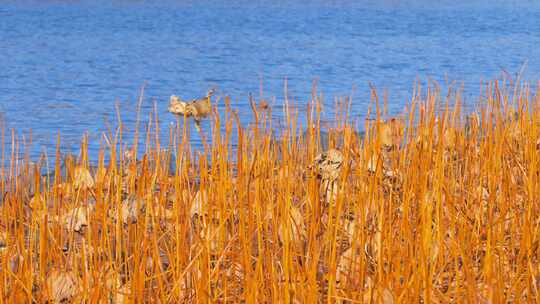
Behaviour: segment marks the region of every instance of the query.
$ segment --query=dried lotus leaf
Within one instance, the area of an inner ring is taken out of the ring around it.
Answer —
[[[304,219],[300,210],[296,206],[291,206],[289,213],[289,217],[279,225],[278,235],[282,243],[285,237],[288,237],[288,240],[292,241],[295,248],[301,249],[304,243],[307,238],[307,233],[305,224]],[[288,235],[286,235],[287,231],[287,227],[284,226],[287,225],[288,227]]]
[[[396,147],[400,145],[403,136],[404,130],[404,126],[403,122],[399,119],[395,118],[391,118],[380,125],[379,132],[379,139],[382,146],[387,148]]]
[[[122,222],[125,226],[130,223],[137,223],[138,219],[145,207],[144,201],[131,198],[126,198],[121,204],[121,216]],[[116,221],[118,220],[118,210],[114,209],[109,210],[109,216]]]
[[[88,226],[90,216],[90,212],[94,210],[92,206],[80,206],[74,208],[62,215],[61,220],[63,226],[68,230],[72,230],[76,232],[81,232],[83,227]]]
[[[73,300],[80,292],[80,288],[81,284],[80,280],[73,272],[69,271],[60,271],[54,270],[48,276],[46,283],[47,289],[49,292],[48,300],[54,303],[60,303],[69,302]]]
[[[206,191],[203,191],[199,190],[196,194],[193,200],[192,205],[190,209],[190,216],[193,217],[194,215],[198,215],[202,216],[204,212],[205,208],[203,207],[208,205],[208,195]]]
[[[0,231],[0,250],[6,249],[7,245],[8,236],[6,231]]]
[[[383,304],[393,304],[394,302],[394,298],[392,293],[389,289],[385,288],[381,293],[381,299]]]
[[[88,189],[94,187],[94,180],[88,169],[84,167],[80,166],[75,169],[74,180],[74,187],[77,189]]]
[[[315,158],[312,165],[310,167],[315,169],[317,172],[319,177],[324,180],[336,180],[339,176],[342,165],[344,161],[344,156],[339,150],[331,149],[318,155]]]
[[[355,285],[359,283],[359,278],[356,277],[356,274],[360,273],[360,255],[358,249],[351,247],[342,253],[339,259],[337,267],[336,279],[338,283],[341,288],[345,288],[346,286]]]
[[[444,137],[444,147],[448,149],[454,149],[456,146],[458,142],[458,135],[456,130],[452,128],[447,128],[444,132],[443,139]]]
[[[374,303],[389,304],[393,304],[394,302],[394,298],[392,293],[389,289],[385,288],[381,291],[379,287],[375,289],[371,289],[371,292],[367,291],[364,295],[364,303]]]
[[[390,125],[386,123],[382,123],[379,130],[379,135],[380,141],[382,146],[391,146],[393,145],[392,134],[392,130]]]
[[[168,109],[169,112],[176,115],[188,115],[189,117],[190,113],[188,107],[188,103],[181,101],[179,97],[173,95],[170,97],[170,101]]]
[[[120,303],[118,304],[125,303],[130,303],[129,301],[132,299],[131,294],[131,284],[128,282],[117,289],[113,291],[110,297],[111,303]]]

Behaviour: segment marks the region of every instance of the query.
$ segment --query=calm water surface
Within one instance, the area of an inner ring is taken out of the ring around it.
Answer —
[[[142,113],[145,121],[155,102],[164,127],[176,119],[166,112],[169,95],[176,94],[189,99],[200,96],[211,86],[218,86],[220,95],[229,95],[245,121],[249,120],[248,93],[259,94],[261,79],[266,98],[275,97],[276,106],[284,101],[284,79],[288,80],[288,95],[302,104],[308,100],[314,79],[331,106],[334,97],[352,95],[354,117],[364,118],[369,100],[369,82],[381,89],[388,88],[390,112],[397,113],[403,108],[411,94],[414,81],[432,79],[442,84],[454,80],[464,85],[466,98],[473,103],[481,81],[501,77],[503,70],[514,76],[525,65],[524,78],[532,80],[540,79],[540,3],[525,1],[478,1],[473,5],[438,1],[387,1],[361,2],[313,1],[308,3],[284,1],[271,4],[234,1],[194,2],[183,1],[154,3],[149,1],[75,2],[67,1],[11,2],[1,1],[0,6],[0,111],[6,126],[22,135],[32,130],[34,143],[30,152],[35,155],[42,151],[54,151],[57,133],[61,132],[64,151],[77,150],[82,134],[88,132],[91,141],[90,152],[95,156],[101,136],[108,123],[115,124],[114,108],[118,104],[128,131],[133,129],[138,91],[143,84],[147,83]],[[193,144],[199,144],[198,136],[193,136]]]

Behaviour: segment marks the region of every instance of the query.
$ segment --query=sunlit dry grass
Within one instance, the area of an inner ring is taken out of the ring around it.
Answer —
[[[531,303],[539,301],[540,273],[538,245],[540,221],[540,98],[526,84],[515,88],[495,82],[483,88],[483,102],[474,113],[463,112],[459,93],[441,96],[437,88],[419,89],[405,113],[393,119],[384,116],[384,106],[378,107],[376,92],[370,116],[375,119],[362,121],[363,137],[346,111],[338,111],[335,122],[326,126],[320,120],[320,101],[315,98],[304,112],[285,106],[285,127],[274,131],[269,107],[252,106],[255,123],[246,128],[226,100],[223,113],[214,112],[210,129],[202,130],[211,140],[200,152],[190,146],[188,126],[171,130],[171,147],[160,146],[155,116],[145,135],[147,153],[137,156],[139,141],[125,151],[120,130],[102,150],[96,164],[91,166],[83,139],[80,156],[61,161],[60,146],[50,175],[44,177],[30,160],[17,161],[15,147],[1,172],[1,189],[4,194],[0,212],[0,303],[46,302],[103,303],[193,303],[222,302],[266,303]],[[326,152],[320,148],[326,139],[330,147]],[[232,133],[237,137],[236,147],[231,144]]]

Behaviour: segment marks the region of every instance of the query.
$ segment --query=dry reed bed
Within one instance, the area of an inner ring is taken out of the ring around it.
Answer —
[[[271,109],[260,110],[253,104],[255,124],[244,129],[231,109],[213,117],[212,144],[193,154],[187,128],[170,134],[178,144],[162,150],[154,126],[147,129],[147,153],[136,159],[137,143],[129,150],[122,150],[121,136],[100,153],[97,166],[90,169],[84,139],[79,157],[66,160],[65,177],[57,160],[55,174],[44,178],[29,161],[13,161],[2,172],[1,188],[4,195],[0,213],[0,303],[30,302],[119,303],[151,302],[158,303],[203,302],[288,303],[338,302],[343,303],[470,303],[537,302],[540,274],[538,243],[539,236],[540,100],[526,85],[515,90],[495,82],[485,88],[485,104],[469,117],[461,114],[459,94],[451,95],[451,108],[441,101],[440,93],[432,88],[415,97],[404,116],[383,121],[378,107],[374,109],[375,120],[366,121],[366,136],[361,139],[343,111],[332,127],[321,127],[318,100],[312,102],[307,114],[308,132],[299,137],[298,114],[285,108],[286,125],[278,142],[272,136]],[[328,131],[330,150],[320,151],[320,130]],[[171,172],[168,164],[174,150],[178,169]],[[230,137],[235,131],[239,140],[236,150],[231,148]],[[104,154],[109,153],[111,161],[105,164]]]

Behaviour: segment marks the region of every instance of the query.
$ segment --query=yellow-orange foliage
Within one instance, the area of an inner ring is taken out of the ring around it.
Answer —
[[[270,111],[256,113],[256,124],[243,126],[233,110],[227,107],[214,120],[203,150],[190,146],[188,126],[171,130],[171,142],[177,143],[164,151],[149,127],[146,154],[136,155],[137,147],[129,147],[130,154],[123,153],[121,141],[100,152],[90,171],[85,140],[81,146],[81,157],[66,167],[67,173],[61,174],[60,152],[56,155],[55,174],[42,176],[20,164],[2,167],[0,185],[4,197],[0,209],[0,303],[60,302],[93,303],[388,303],[534,303],[540,301],[540,249],[540,98],[525,84],[512,95],[504,83],[494,82],[485,88],[484,103],[475,113],[461,107],[458,93],[450,105],[443,104],[434,87],[426,97],[418,96],[401,118],[381,120],[383,113],[365,123],[366,137],[360,137],[355,122],[342,119],[321,130],[320,100],[313,100],[305,119],[291,108],[285,109],[283,129],[274,130]],[[326,151],[322,150],[323,134],[331,134]],[[299,136],[303,124],[309,126],[309,132]],[[167,165],[172,157],[176,170]],[[111,163],[103,162],[107,152]]]

